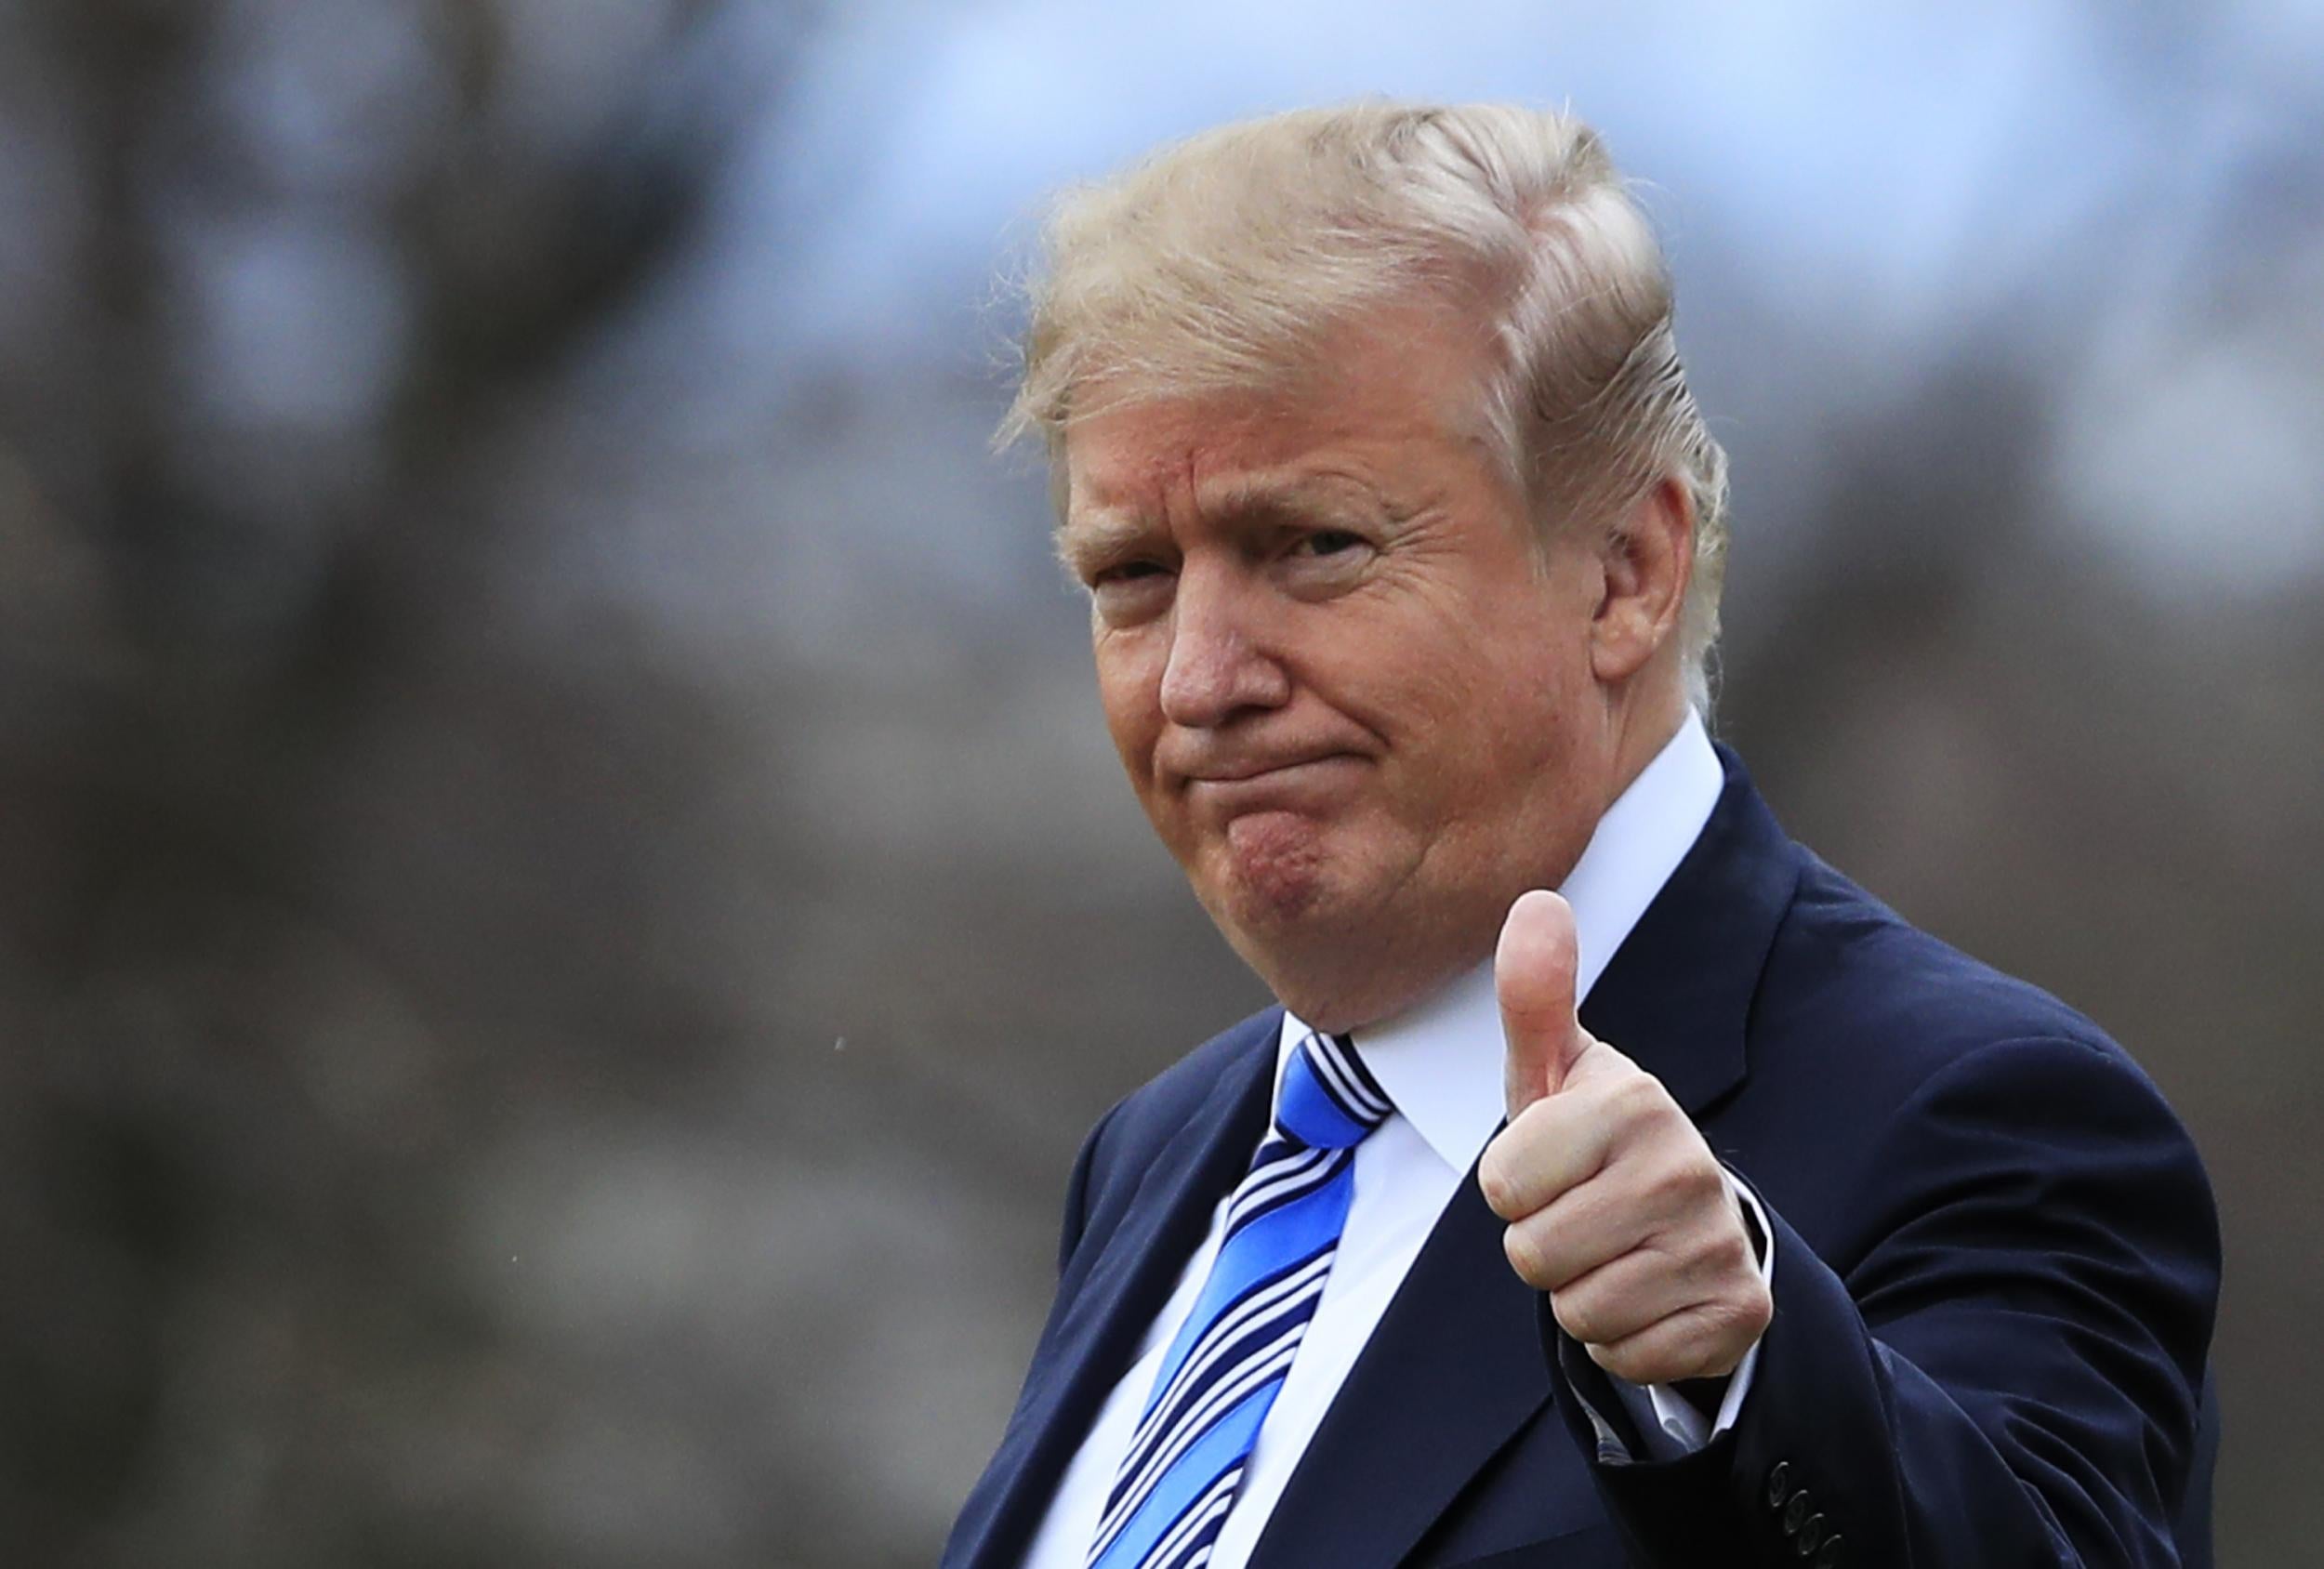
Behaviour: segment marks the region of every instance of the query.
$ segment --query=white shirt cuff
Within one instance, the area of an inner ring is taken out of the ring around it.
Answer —
[[[1642,1436],[1653,1460],[1673,1460],[1695,1453],[1735,1424],[1752,1379],[1761,1346],[1755,1339],[1730,1378],[1716,1415],[1709,1418],[1679,1391],[1668,1384],[1639,1386],[1608,1375],[1608,1379]],[[1762,1278],[1772,1293],[1775,1255],[1774,1232],[1757,1198],[1730,1174],[1726,1176],[1728,1190],[1749,1212],[1765,1246],[1760,1262]]]

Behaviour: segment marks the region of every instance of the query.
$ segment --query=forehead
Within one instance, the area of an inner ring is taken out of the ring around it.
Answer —
[[[1161,494],[1183,488],[1206,495],[1274,488],[1289,482],[1314,460],[1319,449],[1373,446],[1384,432],[1312,407],[1313,400],[1287,393],[1224,393],[1141,400],[1078,420],[1067,435],[1063,457],[1075,513],[1141,508]]]
[[[1361,486],[1390,490],[1406,477],[1425,481],[1431,469],[1476,460],[1484,446],[1478,416],[1483,368],[1471,344],[1429,323],[1384,321],[1361,334],[1340,334],[1309,373],[1266,388],[1137,397],[1123,396],[1069,426],[1058,462],[1062,522],[1096,521],[1109,514],[1143,513],[1176,499],[1211,509],[1326,501],[1333,491]]]

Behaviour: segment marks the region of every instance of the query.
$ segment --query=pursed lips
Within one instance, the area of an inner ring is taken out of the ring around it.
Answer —
[[[1331,786],[1344,767],[1361,761],[1357,755],[1340,750],[1288,758],[1240,761],[1190,770],[1182,774],[1183,788],[1196,798],[1233,810],[1252,810],[1273,805],[1292,805]]]

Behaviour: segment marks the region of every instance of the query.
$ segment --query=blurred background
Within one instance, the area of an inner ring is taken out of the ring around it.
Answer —
[[[1060,1183],[1088,1122],[1176,1053],[1263,1001],[1196,911],[1117,777],[1088,683],[1084,611],[1050,561],[1041,474],[984,446],[1007,397],[1008,292],[1043,191],[1221,118],[1367,92],[1568,103],[1604,130],[1669,237],[1697,389],[1735,459],[1737,530],[1720,723],[1794,831],[1924,925],[2093,1012],[2161,1080],[2211,1160],[2228,1229],[2221,1562],[2291,1562],[2324,1535],[2317,1316],[2324,1311],[2324,7],[1979,0],[1878,7],[1300,3],[817,5],[719,0],[0,0],[0,1561],[11,1565],[895,1566],[927,1563],[1000,1430],[1049,1294]]]

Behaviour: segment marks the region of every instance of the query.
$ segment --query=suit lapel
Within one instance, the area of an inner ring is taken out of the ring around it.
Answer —
[[[1499,1241],[1501,1228],[1472,1180],[1459,1186],[1287,1485],[1251,1559],[1252,1569],[1331,1564],[1337,1569],[1384,1569],[1400,1562],[1459,1491],[1550,1399],[1535,1295],[1507,1268]]]
[[[1196,1110],[1140,1171],[1117,1169],[1103,1173],[1091,1196],[1093,1231],[1111,1213],[1120,1217],[1077,1286],[1068,1286],[1037,1353],[1015,1413],[978,1493],[996,1490],[990,1505],[981,1511],[973,1495],[944,1563],[963,1569],[1001,1569],[1020,1559],[1097,1411],[1134,1358],[1141,1340],[1207,1231],[1215,1204],[1239,1181],[1266,1125],[1272,1096],[1274,1053],[1264,1048],[1279,1030],[1281,1012],[1272,1009],[1247,1026],[1251,1035]]]
[[[1751,1004],[1778,926],[1797,889],[1800,856],[1749,780],[1733,751],[1718,747],[1726,781],[1705,829],[1615,955],[1579,1010],[1583,1026],[1656,1075],[1687,1112],[1698,1119],[1747,1074],[1745,1039]]]
[[[1552,1399],[1538,1297],[1511,1272],[1501,1247],[1502,1223],[1486,1208],[1472,1170],[1460,1184],[1292,1476],[1253,1555],[1252,1569],[1328,1562],[1338,1569],[1385,1569],[1401,1562],[1481,1468]],[[1799,858],[1732,752],[1719,747],[1726,783],[1705,829],[1612,959],[1581,1011],[1585,1026],[1657,1074],[1689,1114],[1698,1116],[1744,1078],[1748,1012],[1776,930],[1799,882]],[[1586,1494],[1587,1478],[1577,1469],[1572,1485]]]

